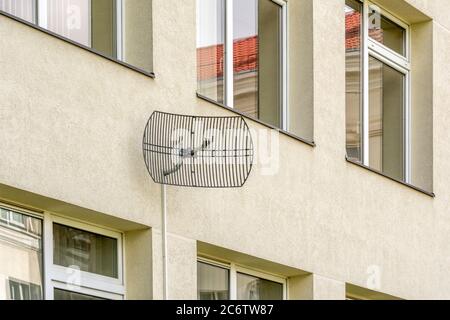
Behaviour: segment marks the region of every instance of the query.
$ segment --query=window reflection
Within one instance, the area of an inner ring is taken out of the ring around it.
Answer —
[[[241,273],[237,273],[237,296],[238,300],[283,300],[283,284],[274,282]]]
[[[54,259],[54,264],[65,267],[77,267],[82,271],[94,273],[114,278],[118,278],[118,254],[117,239],[107,237],[78,229],[53,223]]]
[[[276,127],[283,127],[282,118],[282,43],[282,6],[271,0],[232,0],[233,9],[232,16],[232,22],[233,36],[227,39],[229,45],[233,47],[233,68],[227,68],[226,64],[225,21],[225,0],[197,0],[197,25],[198,93],[217,102],[226,104],[247,115],[261,120]],[[233,86],[225,87],[226,80],[232,82]],[[232,101],[225,101],[227,96],[232,97]]]
[[[234,32],[233,42],[234,52],[233,60],[234,68],[234,108],[253,117],[258,118],[258,77],[259,55],[257,7],[257,0],[234,0],[233,28]]]
[[[406,30],[397,24],[381,14],[379,10],[376,6],[371,6],[370,10],[369,25],[369,36],[374,40],[386,46],[401,55],[405,55]]]
[[[90,21],[89,16],[90,4],[90,0],[47,0],[45,7],[41,5],[40,10],[44,10],[47,12],[41,14],[42,19],[39,19],[39,26],[86,46],[91,46],[90,37]]]
[[[35,0],[0,0],[0,11],[2,11],[20,18],[31,23],[34,23],[36,19],[36,13]]]
[[[40,26],[42,28],[52,32],[91,49],[108,57],[122,61],[147,72],[152,72],[152,5],[150,0],[53,0],[0,0],[0,10]]]
[[[361,122],[362,90],[362,53],[361,49],[362,35],[362,4],[354,0],[347,0],[345,9],[346,31],[346,134],[347,154],[348,158],[357,161],[361,161],[362,157],[361,138],[362,123]]]
[[[43,274],[42,261],[42,220],[6,209],[0,207],[0,300],[10,299],[13,300],[39,300],[43,298],[42,289]]]
[[[220,103],[224,104],[224,65],[225,67],[224,54],[225,27],[224,23],[225,5],[225,0],[197,0],[197,58],[198,72],[197,76],[198,82],[198,92],[204,96]]]
[[[198,300],[229,300],[229,270],[207,264],[198,261]]]
[[[234,108],[240,111],[277,127],[281,127],[281,58],[281,6],[270,0],[234,0],[233,8],[234,52],[233,60],[234,66]]]

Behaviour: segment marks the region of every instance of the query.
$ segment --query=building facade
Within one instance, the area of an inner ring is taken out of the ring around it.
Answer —
[[[150,179],[142,155],[142,137],[147,119],[155,111],[204,116],[244,116],[252,132],[255,148],[255,164],[244,187],[236,189],[196,189],[167,187],[169,299],[450,299],[450,235],[450,111],[450,4],[445,0],[69,0],[0,0],[0,278],[0,299],[159,299],[163,297],[161,233],[161,188]]]

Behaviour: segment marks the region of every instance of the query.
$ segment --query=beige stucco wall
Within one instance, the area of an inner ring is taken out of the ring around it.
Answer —
[[[153,298],[154,290],[153,272],[143,272],[143,270],[153,270],[154,259],[153,258],[153,247],[154,243],[153,238],[153,233],[151,229],[144,230],[138,230],[127,232],[124,237],[125,253],[125,269],[126,298],[134,300],[144,300]]]
[[[181,272],[173,277],[183,285],[173,289],[175,298],[195,298],[195,239],[321,275],[339,282],[366,286],[370,268],[376,265],[381,272],[380,291],[405,298],[450,298],[450,281],[447,272],[450,261],[450,218],[448,182],[450,178],[450,136],[448,132],[450,91],[450,35],[448,17],[450,6],[445,0],[408,1],[435,19],[433,25],[434,181],[435,199],[346,162],[345,157],[345,76],[344,31],[343,0],[313,0],[314,60],[313,80],[314,114],[314,137],[317,147],[312,148],[286,136],[280,136],[278,172],[272,176],[263,175],[265,167],[257,163],[245,188],[234,190],[197,190],[168,188],[169,232],[174,235],[171,273]],[[0,127],[0,183],[84,208],[160,229],[160,188],[150,181],[142,159],[141,136],[148,116],[155,110],[204,115],[230,115],[227,111],[196,98],[195,0],[153,0],[154,67],[157,77],[153,80],[0,15]],[[264,128],[250,121],[252,129]],[[10,198],[6,190],[0,198]],[[181,267],[190,262],[185,271]]]

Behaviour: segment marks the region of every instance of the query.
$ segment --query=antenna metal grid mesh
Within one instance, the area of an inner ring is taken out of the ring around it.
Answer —
[[[248,126],[243,117],[212,117],[190,116],[165,113],[156,111],[151,116],[146,126],[143,139],[143,145],[144,159],[148,170],[155,183],[177,186],[207,188],[227,188],[242,187],[247,180],[252,168],[254,155],[252,137]]]

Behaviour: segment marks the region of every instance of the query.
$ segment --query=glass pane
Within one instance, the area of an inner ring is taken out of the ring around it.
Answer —
[[[347,156],[351,159],[357,161],[362,161],[361,137],[362,127],[361,119],[362,93],[362,50],[361,46],[362,28],[362,5],[359,1],[351,0],[347,0],[345,8],[346,30],[346,134]]]
[[[402,55],[405,55],[406,30],[386,17],[380,14],[380,10],[375,6],[371,6],[369,16],[369,36],[373,39],[386,46],[396,52]]]
[[[234,35],[233,39],[234,53],[233,59],[234,71],[234,108],[250,116],[257,118],[259,117],[258,108],[258,75],[259,56],[258,51],[259,47],[258,42],[258,15],[257,0],[234,0],[233,5],[233,21]]]
[[[53,224],[54,258],[54,264],[65,267],[79,268],[82,271],[93,273],[114,278],[118,278],[118,254],[117,239],[107,237],[89,232],[58,224]]]
[[[274,126],[281,128],[282,124],[281,121],[282,117],[281,110],[281,45],[282,41],[281,36],[281,13],[282,7],[270,0],[259,0],[259,13],[258,11],[259,21],[258,33],[259,55],[259,119]]]
[[[42,257],[42,221],[38,219],[23,214],[2,209],[2,218],[6,218],[0,221],[0,299],[23,300],[38,300],[42,299],[43,278]],[[22,222],[20,229],[16,223],[16,219]],[[14,215],[14,220],[11,219]]]
[[[234,0],[233,6],[234,50],[234,108],[250,116],[257,118],[274,126],[281,127],[281,67],[281,6],[270,0]]]
[[[229,300],[229,270],[222,268],[199,262],[198,263],[198,300]]]
[[[115,58],[117,57],[116,45],[115,20],[115,0],[95,0],[91,2],[91,47],[102,53]]]
[[[11,212],[11,220],[10,222],[18,227],[23,228],[27,227],[25,225],[27,219],[21,214],[13,212]]]
[[[35,0],[0,0],[0,11],[3,11],[12,15],[18,17],[31,23],[35,22]]]
[[[10,299],[13,300],[24,300],[22,296],[21,291],[20,283],[18,283],[14,281],[9,281],[10,293]]]
[[[7,221],[8,219],[9,211],[4,209],[0,208],[0,219]]]
[[[46,14],[46,19],[41,19],[42,13],[40,14],[39,25],[44,28],[55,33],[86,46],[90,46],[90,14],[89,10],[90,0],[46,0],[46,8],[42,7],[39,7],[40,11],[45,10]]]
[[[369,142],[370,166],[392,177],[400,180],[404,179],[403,157],[404,147],[403,145],[404,133],[403,110],[404,106],[404,88],[405,76],[401,73],[374,58],[370,57],[370,64],[369,85],[370,89],[369,100],[369,115],[370,119],[369,138]]]
[[[114,22],[115,11],[114,0],[98,0],[94,1],[84,0],[48,0],[46,7],[46,19],[40,19],[40,26],[85,46],[91,47],[102,53],[111,57],[116,57],[115,29]]]
[[[39,286],[32,284],[30,286],[30,290],[31,300],[41,300],[42,298],[42,292],[40,286]]]
[[[20,286],[22,298],[21,300],[30,300],[30,286],[29,284],[21,283]]]
[[[80,301],[85,300],[107,300],[105,299],[96,297],[88,295],[77,293],[59,289],[54,289],[54,300],[60,301],[63,300],[76,300]]]
[[[249,275],[238,273],[237,278],[237,296],[238,300],[283,300],[283,286],[282,284],[266,280],[255,277]]]
[[[197,65],[198,93],[217,102],[224,104],[224,41],[225,37],[224,16],[224,0],[197,0]]]

